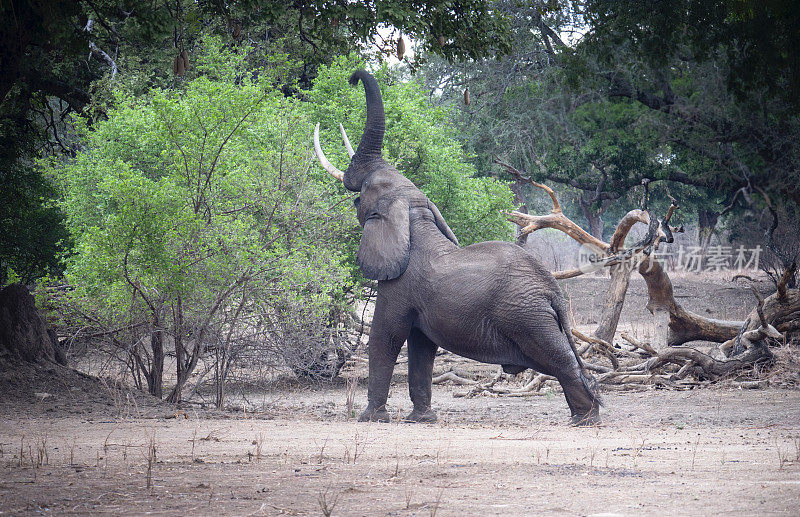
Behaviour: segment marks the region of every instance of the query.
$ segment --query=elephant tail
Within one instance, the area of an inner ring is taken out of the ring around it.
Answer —
[[[565,335],[582,370],[585,368],[582,359],[578,353],[574,336],[573,337],[566,300],[562,296],[557,296],[551,300],[551,304],[556,314],[556,318],[561,330]]]
[[[558,296],[550,302],[556,314],[559,326],[566,337],[579,365],[581,382],[596,403],[601,406],[603,405],[598,393],[598,385],[596,380],[592,374],[586,369],[582,359],[578,352],[574,337],[572,332],[566,300],[562,296]]]
[[[599,406],[603,406],[604,404],[599,394],[599,389],[597,381],[591,374],[582,367],[580,371],[580,376],[581,382],[584,387],[591,396],[592,400]]]

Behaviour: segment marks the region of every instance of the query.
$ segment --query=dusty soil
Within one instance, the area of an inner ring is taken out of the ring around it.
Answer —
[[[211,418],[189,411],[174,418],[132,418],[28,415],[23,407],[16,415],[4,414],[0,437],[4,475],[0,483],[0,510],[5,514],[49,512],[60,514],[214,514],[319,515],[335,501],[334,515],[437,515],[744,514],[797,515],[800,510],[800,393],[794,390],[745,391],[712,389],[683,392],[661,391],[606,395],[605,424],[598,428],[567,428],[567,412],[562,397],[453,399],[449,387],[437,387],[434,398],[442,420],[436,424],[365,424],[346,419],[345,393],[342,389],[315,390],[287,397],[275,413]],[[152,442],[156,450],[148,487],[148,451]],[[404,386],[396,386],[393,401],[403,401]]]
[[[213,412],[193,406],[177,408],[55,366],[53,371],[13,369],[0,370],[0,514],[74,514],[317,515],[329,513],[336,515],[717,515],[721,514],[800,515],[800,389],[739,390],[724,381],[711,388],[683,391],[604,392],[603,426],[595,428],[568,428],[568,409],[560,392],[516,398],[454,398],[464,387],[434,386],[434,406],[441,420],[436,424],[356,423],[348,412],[346,385],[296,386],[248,395],[236,411]],[[675,283],[680,302],[699,312],[714,308],[710,316],[737,319],[749,312],[753,297],[746,288],[712,280]],[[592,278],[566,284],[578,323],[591,329],[604,279]],[[651,331],[642,288],[635,280],[626,304],[623,324],[644,337]],[[404,414],[410,409],[404,365],[399,365],[389,402],[392,411]],[[490,377],[496,368],[445,355],[437,359],[436,371],[456,368]],[[354,396],[356,413],[364,406],[366,365],[360,364],[346,375],[361,379]]]

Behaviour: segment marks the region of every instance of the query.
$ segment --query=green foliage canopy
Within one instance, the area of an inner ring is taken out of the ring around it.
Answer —
[[[470,0],[422,2],[411,0],[383,0],[364,2],[237,0],[225,2],[141,2],[133,0],[58,0],[43,2],[12,0],[0,4],[0,45],[0,181],[8,187],[0,191],[0,222],[8,231],[0,231],[0,285],[11,269],[24,281],[61,268],[57,256],[68,249],[60,214],[46,182],[31,165],[35,159],[51,155],[72,157],[81,145],[67,121],[74,112],[90,122],[105,119],[120,87],[130,88],[138,95],[145,95],[153,88],[179,88],[184,78],[173,75],[173,61],[185,49],[192,70],[182,76],[189,79],[204,73],[194,66],[203,39],[213,34],[232,46],[250,46],[250,70],[268,66],[277,53],[291,55],[294,65],[275,81],[284,86],[284,94],[295,94],[294,81],[309,89],[320,64],[329,63],[333,56],[351,51],[392,53],[399,31],[428,50],[452,60],[506,53],[509,49],[507,23],[502,14],[494,12],[488,0]],[[41,226],[61,230],[40,232]]]
[[[581,66],[573,69],[573,84],[580,95],[592,90],[613,99],[630,99],[649,111],[662,142],[673,149],[673,161],[683,174],[673,175],[679,181],[726,193],[726,205],[741,188],[749,194],[761,189],[778,198],[800,202],[797,171],[800,166],[800,149],[798,145],[800,93],[799,51],[796,33],[800,12],[792,2],[669,0],[653,6],[628,0],[595,0],[587,4],[586,15],[591,29],[575,51]]]
[[[348,275],[338,243],[353,217],[327,195],[328,187],[311,171],[307,122],[297,100],[287,98],[273,88],[266,70],[254,80],[241,73],[241,55],[212,46],[203,60],[214,65],[218,79],[201,76],[177,91],[154,90],[145,98],[121,95],[108,120],[95,124],[94,130],[86,133],[86,149],[59,170],[64,190],[63,208],[76,250],[68,262],[67,278],[76,289],[74,295],[83,312],[117,327],[138,323],[149,329],[152,358],[164,353],[154,347],[170,334],[177,343],[193,335],[194,353],[186,350],[184,372],[191,372],[208,341],[219,343],[230,324],[230,309],[240,304],[261,315],[259,327],[283,310],[303,311],[307,321],[327,321],[341,302]],[[151,393],[160,395],[161,378],[150,379],[154,368],[145,367]]]

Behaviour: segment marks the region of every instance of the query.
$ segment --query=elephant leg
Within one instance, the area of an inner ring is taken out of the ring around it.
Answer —
[[[526,356],[531,359],[531,367],[539,372],[556,377],[562,387],[567,402],[571,412],[571,423],[577,425],[594,425],[599,423],[599,409],[600,403],[594,384],[583,371],[567,338],[554,321],[553,327],[530,329],[524,333],[518,333],[514,336],[514,340]]]
[[[576,369],[557,377],[558,380],[561,385],[571,411],[571,417],[570,424],[578,426],[590,426],[600,424],[599,411],[600,402],[595,393],[591,382],[579,368],[576,360]]]
[[[359,417],[359,421],[371,421],[388,422],[392,419],[386,408],[391,379],[398,355],[403,344],[408,336],[408,326],[388,323],[392,320],[386,317],[384,304],[379,296],[376,306],[368,344],[369,374],[368,387],[368,406]]]
[[[405,421],[416,422],[437,422],[437,415],[431,408],[432,386],[432,377],[434,360],[438,346],[429,339],[423,332],[415,328],[410,331],[407,345],[409,362],[408,367],[409,392],[413,405],[413,410],[405,419]]]

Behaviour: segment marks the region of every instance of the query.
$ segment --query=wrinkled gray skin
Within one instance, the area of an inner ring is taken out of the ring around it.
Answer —
[[[363,81],[367,100],[367,123],[361,142],[344,176],[345,187],[361,193],[356,202],[358,219],[364,230],[356,258],[364,275],[378,281],[377,300],[369,340],[369,369],[368,406],[360,417],[360,421],[390,421],[386,406],[392,372],[402,345],[407,340],[408,350],[409,390],[414,409],[404,420],[433,423],[438,418],[431,407],[431,389],[434,358],[438,347],[477,361],[502,365],[506,373],[518,373],[529,368],[556,377],[561,384],[575,424],[593,424],[599,421],[599,401],[593,380],[585,373],[572,343],[566,302],[554,277],[532,256],[515,244],[506,242],[484,242],[462,248],[435,205],[409,180],[380,157],[385,121],[382,101],[376,80],[365,71],[356,71],[350,79],[352,86]]]

